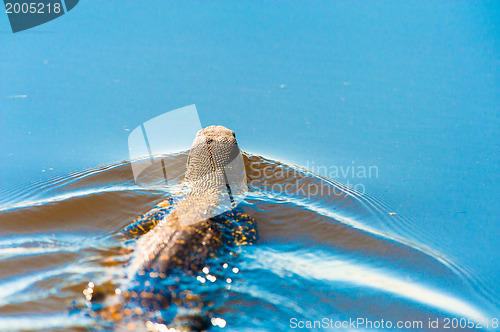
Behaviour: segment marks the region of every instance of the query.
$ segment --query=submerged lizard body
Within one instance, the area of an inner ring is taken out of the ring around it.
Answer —
[[[107,310],[101,310],[101,318],[112,321],[123,320],[134,314],[144,316],[149,312],[168,309],[174,303],[177,309],[172,322],[162,318],[156,320],[187,330],[203,330],[209,327],[204,300],[193,294],[188,290],[179,291],[179,286],[168,280],[174,273],[194,276],[202,270],[206,261],[231,252],[235,246],[251,244],[257,240],[256,223],[251,217],[235,209],[234,188],[247,186],[244,170],[234,166],[234,161],[240,153],[233,131],[221,126],[210,126],[198,132],[191,148],[187,164],[187,170],[183,185],[185,193],[177,198],[170,198],[159,204],[152,210],[124,229],[122,235],[127,239],[139,237],[134,257],[129,267],[128,277],[135,280],[135,288],[122,292],[119,305]]]

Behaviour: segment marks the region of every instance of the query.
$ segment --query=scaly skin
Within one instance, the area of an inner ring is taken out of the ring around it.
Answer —
[[[99,317],[109,321],[122,321],[131,316],[143,316],[146,312],[168,308],[173,302],[179,307],[188,308],[192,314],[176,316],[170,324],[184,330],[204,330],[209,327],[207,319],[204,301],[188,291],[178,292],[176,287],[157,287],[175,271],[180,270],[185,275],[194,275],[200,272],[208,258],[216,258],[218,254],[235,246],[251,244],[257,240],[256,222],[250,217],[234,209],[212,218],[207,219],[221,204],[226,203],[229,196],[233,209],[235,204],[233,200],[231,189],[228,185],[227,171],[230,164],[240,153],[233,131],[221,126],[210,126],[198,132],[191,148],[184,183],[186,194],[178,199],[171,198],[159,204],[132,224],[124,229],[122,235],[126,239],[139,237],[134,257],[129,268],[129,276],[141,281],[142,289],[123,292],[117,304],[101,310]],[[141,304],[134,309],[126,307],[127,302]],[[180,218],[184,221],[199,221],[185,226],[181,226]],[[236,181],[245,181],[236,177]]]

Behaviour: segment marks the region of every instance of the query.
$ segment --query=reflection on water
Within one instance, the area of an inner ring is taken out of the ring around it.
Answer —
[[[325,317],[335,321],[363,318],[368,320],[423,321],[423,330],[429,330],[428,320],[461,317],[487,319],[498,304],[478,282],[476,276],[428,245],[422,245],[415,239],[427,237],[425,229],[421,234],[410,234],[407,220],[394,213],[383,202],[298,168],[253,155],[244,155],[250,191],[240,208],[258,221],[260,240],[256,245],[245,248],[232,264],[231,280],[214,280],[212,289],[198,279],[181,279],[182,287],[211,298],[219,310],[220,321],[211,321],[215,325],[225,324],[229,330],[290,330],[291,322],[320,320]],[[167,188],[160,186],[139,187],[135,184],[130,163],[119,163],[54,179],[25,188],[11,190],[8,201],[1,202],[0,213],[2,232],[0,239],[0,324],[2,330],[67,331],[80,331],[118,328],[92,318],[83,292],[90,282],[98,285],[122,283],[130,256],[125,244],[114,236],[137,216],[148,211],[169,194]],[[171,174],[177,174],[171,183],[181,183],[187,153],[168,156]],[[149,324],[134,328],[143,331],[153,325]]]

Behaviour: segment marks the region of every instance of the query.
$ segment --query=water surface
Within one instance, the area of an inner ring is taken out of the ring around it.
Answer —
[[[88,322],[76,314],[68,321],[67,303],[81,296],[82,286],[108,271],[99,264],[105,255],[116,258],[123,243],[114,243],[108,237],[163,198],[164,192],[135,187],[128,176],[111,175],[128,156],[127,139],[131,129],[165,112],[195,103],[203,126],[223,125],[235,131],[241,149],[265,156],[322,173],[317,167],[377,166],[377,177],[334,176],[339,183],[363,186],[365,195],[355,200],[328,202],[319,196],[302,200],[284,193],[272,194],[255,187],[246,204],[264,222],[262,242],[240,262],[260,264],[251,266],[279,274],[284,265],[299,277],[298,282],[283,272],[283,281],[304,291],[282,290],[282,299],[296,299],[289,303],[319,313],[339,314],[343,292],[336,288],[343,277],[335,274],[332,262],[339,262],[353,276],[364,265],[377,286],[363,286],[360,297],[354,297],[359,287],[352,287],[347,317],[359,306],[368,313],[394,310],[399,314],[413,300],[410,312],[430,310],[432,314],[456,307],[445,301],[441,308],[404,297],[401,305],[395,303],[395,292],[385,301],[370,292],[374,304],[366,309],[367,289],[384,289],[377,267],[383,276],[407,280],[417,279],[416,285],[453,297],[493,318],[499,316],[500,280],[499,173],[500,158],[499,39],[500,5],[494,1],[281,2],[268,3],[249,1],[210,3],[111,1],[82,1],[67,15],[26,32],[12,35],[6,14],[0,20],[0,186],[2,261],[3,303],[2,316],[20,314],[35,328],[68,324],[87,326]],[[281,214],[285,209],[314,222],[290,222]],[[71,275],[69,288],[60,289],[58,281]],[[48,319],[28,319],[28,314],[41,314],[49,311]],[[26,326],[26,320],[12,319],[5,324]],[[281,324],[291,317],[285,313],[272,324]],[[22,291],[34,284],[45,292]],[[404,252],[399,260],[388,248]],[[264,311],[252,306],[259,318],[266,316]],[[286,262],[305,262],[300,269]],[[324,222],[333,229],[323,232]],[[360,244],[350,244],[352,235]],[[56,288],[46,282],[52,277]]]
[[[236,259],[211,262],[209,268],[214,271],[225,263],[229,264],[226,275],[212,282],[211,288],[193,276],[177,282],[193,292],[214,298],[215,317],[223,320],[229,330],[287,330],[293,320],[305,322],[327,318],[337,321],[361,318],[374,321],[380,320],[422,322],[424,330],[429,330],[427,321],[439,319],[442,325],[446,319],[468,317],[484,320],[492,315],[498,307],[498,301],[478,276],[435,248],[415,239],[430,239],[427,231],[409,235],[410,221],[378,199],[302,169],[255,155],[244,154],[250,190],[240,208],[257,220],[260,239],[255,245],[244,247]],[[0,216],[5,233],[0,239],[0,325],[7,330],[65,330],[118,329],[122,326],[99,320],[82,292],[90,285],[121,284],[127,279],[126,269],[133,253],[125,249],[135,246],[114,236],[141,214],[145,213],[169,195],[169,188],[159,185],[147,187],[138,186],[134,181],[130,163],[124,162],[72,174],[30,187],[11,192],[12,202],[1,206]],[[181,182],[183,175],[181,169],[187,158],[186,152],[166,157],[169,174],[177,174],[172,183]],[[134,329],[146,329],[146,321],[134,323]]]

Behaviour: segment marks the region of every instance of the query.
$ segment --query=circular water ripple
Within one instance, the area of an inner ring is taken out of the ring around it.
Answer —
[[[290,320],[352,319],[363,317],[371,319],[398,320],[410,317],[422,320],[449,317],[487,318],[498,311],[498,305],[474,271],[434,249],[432,234],[412,228],[411,218],[402,217],[381,200],[355,191],[334,181],[320,177],[302,169],[255,155],[244,154],[250,192],[239,206],[257,221],[260,240],[256,245],[244,249],[234,261],[228,261],[225,272],[204,275],[186,280],[183,287],[208,297],[219,310],[215,324],[223,324],[231,330],[285,330],[290,328]],[[130,256],[125,244],[112,236],[166,197],[171,189],[161,185],[138,186],[134,183],[130,163],[123,162],[73,174],[24,188],[16,188],[0,205],[0,218],[4,231],[0,237],[0,322],[3,330],[80,330],[99,328],[98,323],[85,314],[85,299],[82,293],[89,283],[122,283]],[[173,175],[187,159],[187,152],[165,157]],[[174,183],[181,183],[183,174],[179,170]]]

